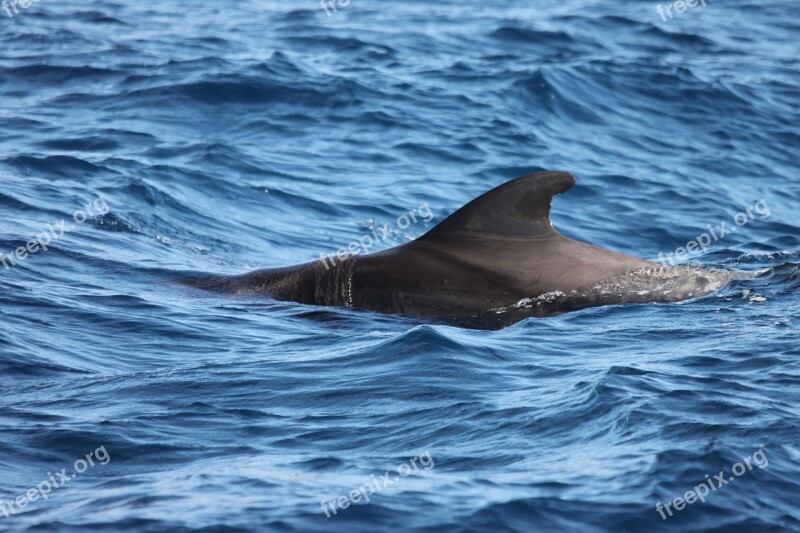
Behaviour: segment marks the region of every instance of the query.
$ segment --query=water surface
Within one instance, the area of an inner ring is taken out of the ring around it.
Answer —
[[[0,274],[0,497],[5,503],[103,447],[109,457],[7,519],[0,509],[0,531],[507,531],[800,530],[800,374],[798,342],[800,239],[798,14],[789,0],[711,2],[664,22],[652,2],[373,1],[354,0],[328,17],[315,1],[75,2],[41,1],[0,22],[4,53],[0,59],[0,253],[8,254],[64,221],[69,230]],[[552,221],[567,236],[654,261],[763,201],[770,211],[677,263],[761,273],[684,303],[601,307],[517,324],[495,332],[459,329],[412,318],[203,293],[172,282],[190,272],[231,274],[313,260],[388,224],[393,231],[374,250],[415,239],[473,197],[519,175],[542,169],[565,169],[578,177],[577,186],[554,201]],[[656,508],[760,450],[768,460],[664,521]],[[321,506],[388,472],[398,481],[327,519]],[[398,218],[425,203],[434,217],[398,228]],[[400,479],[396,469],[427,452],[433,464]]]

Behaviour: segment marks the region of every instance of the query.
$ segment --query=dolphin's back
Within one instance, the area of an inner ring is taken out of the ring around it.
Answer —
[[[417,240],[382,252],[338,260],[334,258],[290,267],[261,270],[240,276],[196,278],[185,282],[196,287],[235,294],[257,293],[306,304],[347,306],[387,313],[398,313],[444,319],[472,327],[488,328],[501,327],[530,316],[545,316],[599,305],[676,301],[706,294],[720,287],[727,277],[685,268],[661,268],[653,263],[568,238],[553,229],[549,216],[553,196],[569,189],[575,182],[574,176],[563,172],[542,172],[517,178],[482,195],[458,210]]]

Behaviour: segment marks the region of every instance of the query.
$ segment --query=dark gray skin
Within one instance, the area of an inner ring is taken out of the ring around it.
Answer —
[[[565,172],[542,172],[517,178],[484,194],[460,209],[417,240],[388,250],[372,254],[310,263],[284,268],[262,270],[235,277],[211,277],[189,280],[188,284],[205,289],[236,294],[262,293],[276,299],[316,305],[338,305],[386,313],[413,315],[480,329],[497,329],[531,316],[548,316],[588,307],[613,304],[677,301],[708,293],[720,286],[709,281],[707,273],[679,267],[669,268],[567,238],[553,228],[548,217],[553,196],[570,188],[576,179]]]

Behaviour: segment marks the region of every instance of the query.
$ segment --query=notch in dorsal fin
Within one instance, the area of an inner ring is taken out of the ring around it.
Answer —
[[[429,241],[444,239],[454,235],[479,237],[486,236],[516,238],[536,237],[552,230],[549,215],[553,196],[569,189],[575,182],[575,178],[569,173],[553,171],[532,174],[517,178],[498,187],[473,200],[448,217],[418,240]]]

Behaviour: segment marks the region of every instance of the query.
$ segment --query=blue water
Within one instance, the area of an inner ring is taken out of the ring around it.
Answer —
[[[328,17],[314,0],[91,2],[43,0],[9,18],[0,10],[0,250],[5,257],[51,227],[51,242],[0,273],[0,501],[23,497],[25,507],[0,518],[0,531],[654,531],[800,531],[800,352],[797,333],[800,310],[800,61],[798,9],[791,1],[709,1],[663,22],[653,2],[372,1],[354,0]],[[232,274],[312,260],[337,250],[426,203],[434,218],[399,228],[373,251],[415,239],[472,198],[519,175],[542,169],[568,170],[579,183],[554,201],[552,220],[559,230],[574,238],[654,261],[762,200],[770,210],[681,262],[745,271],[749,276],[707,296],[682,303],[604,307],[523,322],[495,332],[462,329],[405,317],[204,293],[175,282],[190,273]],[[656,508],[759,451],[766,460],[664,520]],[[321,506],[388,472],[396,482],[328,518]],[[87,470],[38,500],[25,500],[28,490],[86,465]],[[427,465],[402,478],[396,468],[414,459]]]

